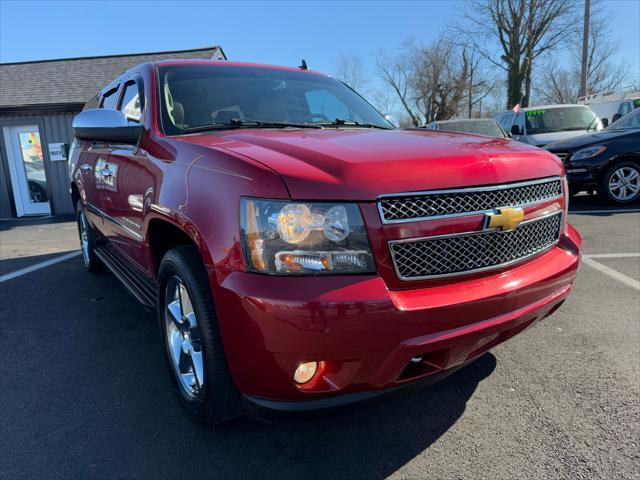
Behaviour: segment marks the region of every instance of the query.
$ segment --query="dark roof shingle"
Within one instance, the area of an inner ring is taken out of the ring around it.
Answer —
[[[57,104],[78,104],[86,102],[111,81],[130,68],[141,63],[160,61],[170,59],[195,59],[226,58],[220,46],[188,50],[92,57],[0,64],[0,109]]]

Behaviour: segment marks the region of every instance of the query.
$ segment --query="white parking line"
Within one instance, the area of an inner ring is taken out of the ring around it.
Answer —
[[[81,251],[74,251],[49,260],[44,261],[15,271],[4,275],[0,276],[0,283],[7,281],[12,279],[32,272],[67,260],[74,257],[81,255]]]
[[[640,253],[604,253],[600,254],[594,254],[584,255],[584,257],[591,258],[631,258],[640,257]]]
[[[616,270],[594,260],[594,258],[625,258],[640,257],[640,253],[628,253],[626,254],[603,254],[583,255],[582,259],[584,264],[589,266],[634,289],[640,290],[640,282],[628,276],[623,274]]]
[[[591,210],[576,210],[567,212],[570,214],[589,214],[612,213],[640,213],[640,209],[635,208],[631,209],[613,209]]]

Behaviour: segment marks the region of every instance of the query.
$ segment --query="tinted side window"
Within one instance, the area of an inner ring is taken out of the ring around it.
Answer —
[[[511,127],[513,119],[513,114],[509,113],[507,114],[502,115],[499,121],[500,125],[507,131],[509,131]]]
[[[118,89],[116,88],[104,94],[101,103],[101,108],[115,109],[118,95],[117,96]]]
[[[630,102],[624,102],[620,104],[618,112],[619,113],[623,116],[628,113],[632,110]]]
[[[140,122],[142,118],[143,102],[143,98],[141,95],[141,89],[136,81],[131,81],[126,83],[122,99],[120,105],[120,109],[130,121]]]
[[[514,124],[518,127],[519,131],[519,135],[524,135],[524,114],[520,113],[516,115],[516,116]]]

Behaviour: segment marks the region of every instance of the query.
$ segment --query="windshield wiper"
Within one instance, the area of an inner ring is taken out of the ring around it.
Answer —
[[[263,121],[243,118],[232,118],[229,123],[233,125],[240,126],[275,128],[284,128],[289,127],[300,128],[323,129],[323,126],[317,123],[302,123],[280,122]]]
[[[593,125],[595,131],[595,125],[598,119],[598,118],[596,115],[588,126],[586,130],[587,131],[589,131]]]
[[[340,126],[354,127],[367,128],[372,128],[388,130],[392,128],[390,128],[375,124],[359,122],[353,120],[336,118],[334,122],[322,122],[318,125],[339,127]]]
[[[250,128],[288,128],[286,127],[319,129],[325,128],[322,125],[314,123],[298,123],[276,122],[261,121],[250,119],[243,119],[235,118],[225,123],[216,123],[191,127],[180,130],[180,134],[185,134],[203,132],[215,130]]]

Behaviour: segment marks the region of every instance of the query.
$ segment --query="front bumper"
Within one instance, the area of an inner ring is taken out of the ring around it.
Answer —
[[[435,380],[470,362],[498,344],[517,334],[557,309],[569,293],[580,262],[580,235],[569,225],[559,244],[542,255],[510,269],[479,277],[460,278],[440,285],[410,290],[389,290],[380,276],[284,277],[238,272],[230,273],[214,290],[224,347],[234,382],[248,401],[262,409],[277,410],[314,410],[370,398],[420,380]],[[295,369],[301,362],[322,361],[318,376],[306,386],[298,386],[292,380]],[[416,355],[423,358],[418,364],[410,361]]]

